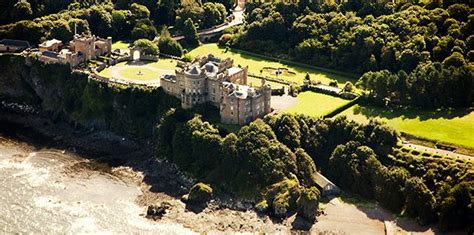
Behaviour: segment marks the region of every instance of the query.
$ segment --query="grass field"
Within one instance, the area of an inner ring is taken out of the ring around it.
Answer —
[[[162,74],[174,74],[174,70],[176,67],[177,61],[170,59],[161,59],[157,62],[146,62],[142,65],[133,65],[128,62],[122,62],[115,65],[107,68],[100,72],[99,75],[110,78],[112,77],[120,79],[120,78],[124,78],[128,80],[144,81],[153,80],[159,79]],[[142,71],[141,75],[139,75],[139,71]]]
[[[279,75],[278,78],[283,79],[301,84],[302,83],[307,72],[310,74],[312,80],[318,80],[326,84],[335,79],[342,85],[348,81],[355,83],[355,80],[351,78],[320,71],[311,69],[288,65],[283,63],[266,60],[258,57],[229,51],[226,53],[224,48],[219,48],[217,44],[213,43],[209,44],[204,44],[190,51],[188,54],[194,57],[199,56],[207,55],[211,53],[218,57],[223,58],[229,57],[233,59],[235,65],[249,66],[249,73],[260,75],[260,71],[265,67],[284,68],[297,74],[295,75]],[[272,73],[264,72],[261,74],[265,76],[276,77]]]
[[[142,68],[132,67],[119,71],[118,73],[122,76],[131,79],[135,80],[144,81],[150,80],[159,79],[160,75],[160,74],[156,72],[146,68]]]
[[[339,107],[351,101],[327,95],[308,91],[299,94],[297,98],[297,105],[283,111],[284,112],[296,114],[303,114],[316,117],[319,117],[327,114]]]
[[[112,46],[112,50],[119,49],[129,49],[127,48],[131,45],[130,44],[129,42],[121,41],[117,41],[113,43]]]
[[[458,110],[423,111],[415,110],[411,109],[399,111],[393,111],[386,109],[371,107],[363,107],[356,105],[344,111],[339,115],[345,115],[350,119],[360,122],[367,122],[369,118],[376,118],[382,120],[395,129],[402,132],[423,138],[435,141],[439,141],[474,148],[474,111]]]

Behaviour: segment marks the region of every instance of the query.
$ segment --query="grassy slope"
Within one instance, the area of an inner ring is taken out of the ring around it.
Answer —
[[[303,92],[298,95],[297,101],[297,105],[284,111],[285,112],[299,114],[303,114],[318,117],[325,115],[339,107],[351,101],[323,94],[307,91],[308,92]]]
[[[233,59],[235,65],[249,66],[249,73],[260,75],[260,70],[264,67],[286,68],[296,73],[296,75],[280,75],[277,77],[285,80],[297,82],[301,84],[307,72],[311,74],[310,75],[312,80],[319,80],[324,83],[330,83],[328,82],[335,79],[342,85],[348,81],[355,82],[355,80],[350,78],[333,74],[311,69],[294,66],[289,66],[282,63],[265,60],[257,57],[228,51],[226,54],[224,48],[220,48],[214,43],[209,44],[204,44],[190,51],[189,55],[194,56],[192,57],[213,54],[218,57],[223,58],[229,57]],[[265,72],[262,75],[274,77],[275,76]]]
[[[339,114],[344,115],[353,120],[361,122],[367,122],[369,118],[377,118],[387,122],[387,124],[400,131],[413,135],[432,140],[436,140],[449,143],[470,147],[474,147],[474,111],[457,110],[425,111],[414,110],[392,111],[386,109],[371,107],[362,107],[357,105]]]

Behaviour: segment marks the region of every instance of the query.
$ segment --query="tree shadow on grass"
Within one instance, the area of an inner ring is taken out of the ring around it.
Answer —
[[[418,109],[412,108],[405,108],[397,109],[385,107],[363,106],[356,106],[354,109],[354,114],[361,114],[368,118],[383,118],[390,119],[402,117],[402,119],[414,119],[418,118],[422,121],[433,119],[438,119],[442,118],[447,119],[460,118],[469,114],[474,111],[474,108],[458,109],[451,108],[447,109],[425,110]]]

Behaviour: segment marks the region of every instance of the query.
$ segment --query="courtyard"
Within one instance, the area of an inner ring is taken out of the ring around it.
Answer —
[[[176,60],[162,58],[157,62],[138,61],[136,62],[132,61],[119,63],[113,66],[107,67],[98,74],[104,77],[142,84],[152,84],[159,87],[160,76],[164,74],[174,74],[177,62]]]

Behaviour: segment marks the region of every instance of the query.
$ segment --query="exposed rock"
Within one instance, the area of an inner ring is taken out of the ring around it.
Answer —
[[[147,216],[148,218],[159,219],[168,212],[166,211],[171,208],[171,204],[170,204],[166,202],[162,202],[159,206],[157,205],[152,205],[148,206],[147,212]]]

